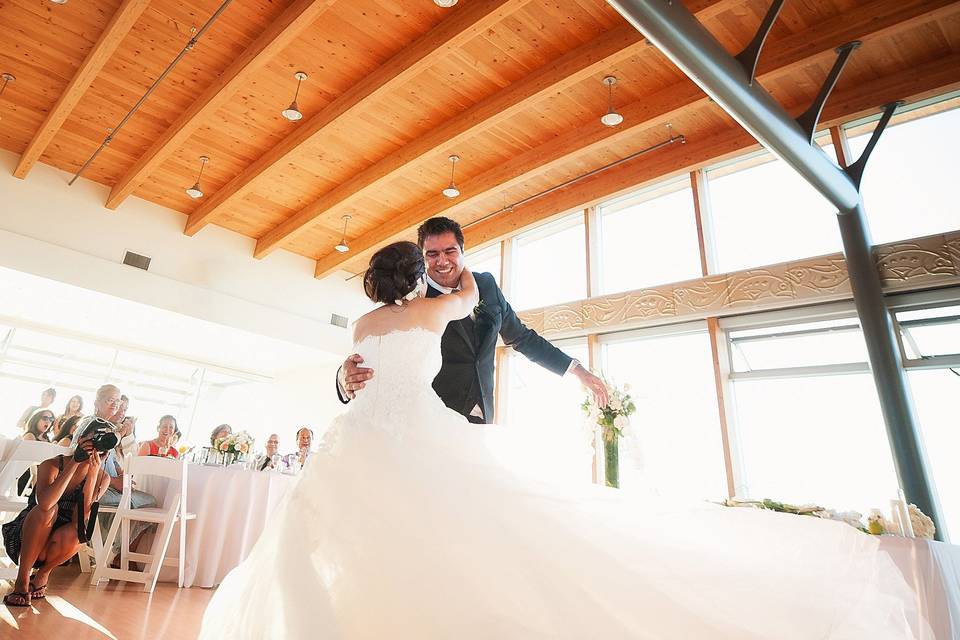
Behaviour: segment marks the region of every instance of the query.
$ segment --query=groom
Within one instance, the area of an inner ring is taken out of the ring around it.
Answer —
[[[470,316],[449,323],[441,339],[442,367],[433,382],[433,389],[449,408],[460,413],[473,423],[492,423],[494,411],[494,367],[497,336],[501,336],[506,344],[541,366],[559,375],[570,374],[576,376],[584,386],[592,392],[601,407],[607,402],[606,387],[600,379],[521,322],[489,273],[474,273],[481,300]],[[450,218],[436,217],[425,221],[418,230],[418,242],[424,253],[427,272],[427,297],[434,297],[457,290],[464,265],[464,238],[460,225]],[[347,404],[375,373],[372,369],[362,367],[363,358],[355,353],[344,362],[337,375],[337,390],[340,401]]]

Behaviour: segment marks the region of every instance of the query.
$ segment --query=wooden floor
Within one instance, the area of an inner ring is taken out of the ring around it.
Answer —
[[[183,639],[196,637],[205,607],[215,590],[198,588],[178,589],[175,584],[159,583],[152,594],[144,593],[141,585],[113,582],[95,588],[89,587],[89,576],[81,573],[75,564],[52,571],[47,599],[34,602],[32,608],[23,608],[0,606],[0,638],[32,639],[43,640],[53,639],[80,640],[109,638],[119,640]],[[12,590],[12,583],[0,580],[0,597]]]

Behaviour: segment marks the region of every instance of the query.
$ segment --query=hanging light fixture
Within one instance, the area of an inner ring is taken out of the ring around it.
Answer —
[[[457,4],[458,0],[434,0],[434,3],[438,6],[444,8],[448,8],[452,7]]]
[[[617,81],[616,76],[605,76],[602,81],[604,84],[608,86],[608,112],[601,117],[601,121],[605,126],[612,127],[616,126],[622,123],[624,119],[622,115],[616,112],[613,107],[612,92],[614,83],[615,85]]]
[[[186,194],[192,198],[197,199],[201,198],[204,194],[200,186],[200,181],[205,164],[210,161],[208,156],[200,156],[201,165],[196,182],[193,186],[185,190]]]
[[[67,3],[67,0],[51,0],[51,2],[52,2],[59,5],[63,5]]]
[[[2,79],[2,84],[0,84],[0,95],[2,95],[6,88],[8,84],[13,82],[17,79],[13,75],[7,72],[5,72],[0,75],[0,79]],[[0,119],[2,119],[1,115]]]
[[[351,215],[347,214],[342,216],[344,223],[343,231],[342,236],[340,243],[335,246],[335,250],[341,253],[345,253],[349,251],[349,247],[347,244],[345,235],[347,227],[348,221],[353,218]]]
[[[451,164],[451,179],[449,185],[442,190],[442,195],[452,199],[457,197],[460,195],[460,191],[455,184],[454,177],[456,164],[461,158],[457,155],[450,155],[448,159]]]
[[[290,105],[280,113],[283,117],[290,121],[298,121],[304,117],[297,104],[297,99],[301,83],[308,78],[307,74],[301,71],[297,71],[294,75],[298,82],[294,98]]]

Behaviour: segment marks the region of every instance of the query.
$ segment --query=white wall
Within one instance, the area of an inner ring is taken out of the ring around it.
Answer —
[[[187,216],[131,196],[116,212],[102,207],[109,189],[82,179],[68,187],[70,175],[45,165],[37,165],[25,181],[11,176],[18,156],[0,149],[0,265],[191,316],[339,354],[350,349],[349,331],[328,324],[332,312],[353,319],[371,308],[356,279],[348,283],[340,273],[319,281],[313,277],[314,261],[280,250],[260,262],[252,257],[255,241],[212,224],[191,238],[182,233]],[[148,273],[124,265],[121,261],[127,249],[153,258]]]

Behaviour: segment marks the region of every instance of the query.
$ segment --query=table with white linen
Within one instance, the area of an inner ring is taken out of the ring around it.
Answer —
[[[248,556],[274,510],[296,481],[296,477],[271,471],[260,472],[241,468],[190,464],[187,473],[187,511],[196,514],[196,519],[186,522],[185,586],[213,587],[219,584],[229,572]],[[136,489],[161,497],[167,479],[145,477],[138,480]],[[158,580],[166,582],[177,582],[177,571],[175,567],[164,567]],[[175,528],[166,557],[175,557],[179,549],[179,537]]]
[[[916,594],[920,617],[926,620],[933,634],[929,636],[915,627],[916,640],[944,640],[960,638],[960,546],[924,539],[911,539],[894,536],[882,536],[879,540],[881,550],[886,552],[900,570],[906,581]]]

